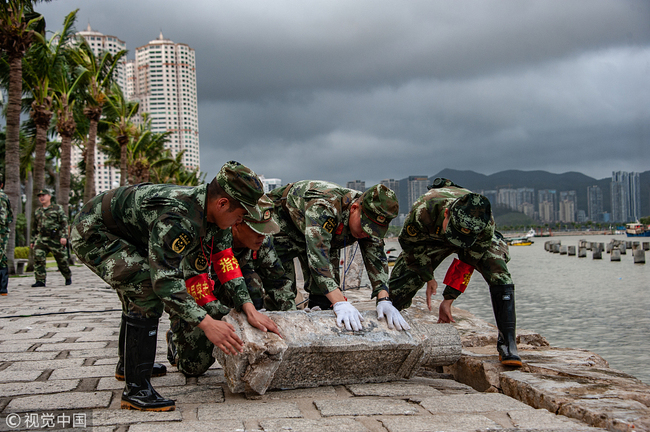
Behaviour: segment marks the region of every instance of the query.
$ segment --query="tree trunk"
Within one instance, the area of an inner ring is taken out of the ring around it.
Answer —
[[[42,105],[32,104],[32,110],[30,114],[36,125],[36,137],[35,152],[33,168],[34,175],[33,194],[33,208],[35,209],[41,206],[37,195],[40,190],[44,188],[45,166],[45,160],[47,140],[47,132],[49,128],[49,124],[52,117],[52,113],[48,108],[47,102]]]
[[[22,88],[22,53],[19,55],[13,55],[9,57],[10,69],[10,76],[8,94],[6,121],[5,185],[5,191],[10,201],[15,220],[9,225],[9,234],[6,252],[8,263],[8,269],[10,274],[15,274],[14,258],[14,254],[16,230],[15,229],[17,217],[21,210],[20,191],[20,162],[19,158],[20,146],[20,140],[19,136],[20,128],[20,119]]]
[[[59,196],[57,197],[57,201],[62,207],[65,214],[69,215],[68,206],[69,208],[70,194],[71,161],[71,144],[72,136],[61,135],[61,147],[60,151],[61,157],[61,161],[59,181]]]
[[[89,128],[88,140],[86,144],[86,173],[84,195],[84,203],[88,202],[93,197],[96,195],[95,180],[95,153],[97,130],[98,122],[101,116],[101,107],[86,107],[83,112],[90,121]]]
[[[124,135],[117,136],[117,140],[120,145],[121,154],[120,157],[120,186],[124,186],[127,182],[128,175],[127,172],[127,152],[128,136]]]

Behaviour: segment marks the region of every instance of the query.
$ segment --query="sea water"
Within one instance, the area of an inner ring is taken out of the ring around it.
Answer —
[[[550,238],[535,238],[532,246],[510,246],[511,261],[508,266],[516,287],[517,327],[537,332],[547,339],[552,346],[587,349],[600,355],[614,368],[632,375],[650,385],[650,251],[646,251],[648,264],[634,264],[632,250],[621,256],[621,262],[611,262],[609,253],[603,252],[601,260],[593,260],[591,251],[587,251],[587,258],[556,254],[545,251],[544,242],[548,240],[561,241],[561,245],[576,246],[576,254],[579,240],[608,243],[612,239],[627,241],[650,241],[650,238],[628,238],[621,236],[590,235],[586,236],[557,236]],[[454,306],[467,310],[484,320],[494,324],[494,319],[488,287],[480,274],[475,272],[465,293],[454,302]],[[444,288],[442,281],[455,254],[444,261],[435,272],[435,277],[439,284],[437,299],[441,299]],[[396,256],[401,250],[397,241],[386,241],[386,249],[395,248],[388,256]],[[417,294],[424,295],[424,289]]]

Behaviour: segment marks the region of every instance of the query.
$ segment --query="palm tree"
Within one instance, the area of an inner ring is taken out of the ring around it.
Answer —
[[[177,185],[190,186],[196,186],[204,182],[205,173],[200,173],[198,168],[189,172],[182,163],[182,158],[186,150],[183,151],[179,152],[173,162],[164,166],[153,168],[151,174],[151,180],[155,183],[172,183]]]
[[[20,120],[22,89],[22,59],[32,42],[35,32],[44,32],[45,23],[41,16],[33,11],[34,0],[4,0],[0,5],[0,50],[3,54],[3,61],[9,68],[7,112],[6,117],[6,128],[7,142],[5,158],[6,167],[5,190],[11,202],[12,210],[16,216],[19,212],[20,188],[19,165],[20,139]],[[7,253],[10,274],[14,274],[14,267],[13,263],[15,242],[15,229],[16,217],[10,226]]]
[[[44,185],[45,156],[47,143],[47,136],[53,114],[53,91],[51,83],[60,81],[64,75],[69,74],[69,67],[67,53],[70,49],[70,44],[74,37],[74,25],[77,9],[66,16],[62,31],[55,33],[48,41],[41,34],[35,33],[34,42],[27,53],[24,72],[24,81],[28,84],[32,99],[30,115],[36,127],[36,141],[34,165],[34,199],[37,199],[36,194]],[[67,182],[69,183],[69,171]]]
[[[84,203],[95,195],[95,183],[94,179],[95,169],[95,147],[97,135],[97,126],[102,114],[102,110],[107,98],[107,92],[113,79],[113,73],[121,58],[126,54],[125,50],[120,51],[113,55],[106,51],[99,58],[95,57],[90,47],[86,41],[82,40],[78,50],[73,53],[73,57],[80,68],[86,83],[84,114],[90,122],[85,151],[85,164],[86,170],[84,196]]]
[[[105,105],[104,110],[105,118],[103,122],[107,125],[110,131],[109,134],[114,135],[117,142],[120,148],[120,186],[127,184],[127,147],[130,139],[136,135],[138,131],[137,127],[132,121],[139,109],[139,103],[127,100],[118,84],[113,83],[111,87],[111,91]]]

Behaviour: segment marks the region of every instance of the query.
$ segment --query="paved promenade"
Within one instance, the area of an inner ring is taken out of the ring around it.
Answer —
[[[416,378],[391,383],[336,386],[270,392],[254,399],[229,392],[221,368],[216,364],[201,378],[186,378],[167,363],[164,335],[169,326],[167,316],[160,322],[157,360],[169,367],[167,376],[152,379],[155,387],[162,395],[176,399],[176,411],[165,413],[147,413],[120,409],[120,396],[123,384],[114,378],[120,317],[120,304],[114,292],[84,266],[73,267],[73,285],[65,286],[60,272],[48,271],[47,288],[32,288],[33,276],[10,278],[8,296],[0,298],[0,430],[77,430],[141,432],[152,431],[374,431],[406,432],[423,431],[550,430],[557,431],[598,430],[578,421],[537,409],[499,393],[481,393],[445,374],[425,371]],[[368,293],[359,293],[359,299],[368,300]]]

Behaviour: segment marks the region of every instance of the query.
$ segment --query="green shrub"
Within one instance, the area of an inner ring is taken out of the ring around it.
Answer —
[[[26,246],[18,246],[20,247],[15,247],[14,251],[14,255],[15,259],[28,259],[29,257],[29,252],[30,248]]]

